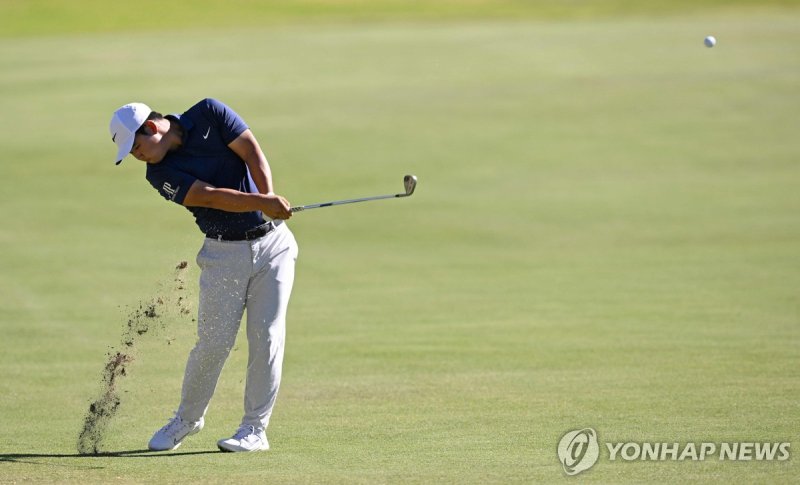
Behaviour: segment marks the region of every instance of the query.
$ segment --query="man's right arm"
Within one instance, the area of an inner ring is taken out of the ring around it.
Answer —
[[[267,195],[255,193],[246,193],[231,189],[215,187],[197,179],[188,190],[182,204],[187,207],[206,207],[231,212],[244,212],[261,211],[272,219],[289,219],[292,215],[290,203],[283,197],[276,195]]]

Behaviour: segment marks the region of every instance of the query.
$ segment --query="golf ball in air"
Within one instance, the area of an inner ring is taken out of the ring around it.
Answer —
[[[704,42],[705,46],[709,48],[714,47],[716,43],[716,40],[714,36],[709,36],[705,37]]]

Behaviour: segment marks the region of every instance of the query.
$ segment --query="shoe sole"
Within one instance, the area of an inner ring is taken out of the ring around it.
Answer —
[[[226,453],[247,452],[267,451],[269,450],[269,446],[259,448],[250,450],[240,449],[234,450],[228,449],[218,444],[218,449],[222,452]]]
[[[175,450],[181,446],[182,441],[171,448],[161,449],[153,448],[148,446],[148,449],[151,451],[156,452],[167,451],[171,451]]]

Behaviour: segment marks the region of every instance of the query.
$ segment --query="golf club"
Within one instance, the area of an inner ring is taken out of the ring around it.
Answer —
[[[404,175],[404,186],[405,192],[403,193],[376,196],[353,199],[333,201],[329,202],[294,207],[290,208],[293,213],[311,209],[361,202],[384,199],[393,198],[407,197],[413,194],[417,183],[417,178],[413,175]]]

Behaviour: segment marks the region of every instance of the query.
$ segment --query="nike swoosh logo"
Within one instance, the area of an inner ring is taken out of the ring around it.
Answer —
[[[115,139],[117,135],[117,133],[113,133],[115,134],[112,137],[112,142],[115,142]]]
[[[203,137],[205,139],[207,139],[210,133],[210,127],[209,127],[206,133]]]

